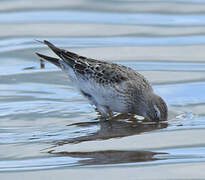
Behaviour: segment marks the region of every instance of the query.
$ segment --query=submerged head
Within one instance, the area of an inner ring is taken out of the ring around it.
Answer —
[[[147,100],[144,104],[143,112],[140,114],[148,120],[151,121],[166,121],[167,119],[168,113],[168,109],[166,104],[163,99],[159,96],[153,93],[146,98]]]

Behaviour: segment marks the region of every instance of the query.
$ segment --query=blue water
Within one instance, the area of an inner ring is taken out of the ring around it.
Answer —
[[[49,169],[96,166],[106,167],[112,165],[117,167],[122,166],[146,166],[158,164],[172,164],[192,162],[205,162],[204,142],[202,138],[200,145],[187,139],[191,146],[179,146],[175,145],[169,146],[169,142],[165,142],[164,147],[157,147],[145,149],[141,148],[134,150],[131,143],[128,147],[133,152],[116,149],[112,153],[105,147],[99,151],[87,153],[82,147],[82,153],[74,152],[54,152],[58,146],[62,148],[67,144],[79,144],[83,142],[102,141],[109,139],[113,141],[122,138],[141,135],[142,142],[145,134],[152,134],[160,132],[162,137],[163,133],[178,132],[189,130],[205,129],[205,97],[204,93],[205,83],[205,57],[204,52],[205,36],[204,32],[205,18],[205,2],[198,0],[153,1],[149,4],[142,1],[126,1],[122,0],[110,1],[86,1],[76,7],[66,1],[62,1],[56,6],[49,1],[47,8],[40,0],[35,7],[26,3],[19,5],[18,0],[0,1],[0,7],[4,9],[0,13],[0,58],[1,62],[0,71],[0,117],[1,121],[0,132],[0,172]],[[100,122],[95,111],[75,89],[67,77],[59,69],[48,63],[45,64],[45,68],[41,69],[39,59],[35,56],[35,52],[42,52],[51,55],[47,48],[35,40],[48,39],[57,45],[86,56],[108,60],[131,67],[146,76],[151,82],[156,93],[163,97],[169,106],[169,120],[159,125],[134,121],[124,118],[108,122]],[[105,155],[111,158],[107,160]],[[173,8],[169,9],[170,4]]]

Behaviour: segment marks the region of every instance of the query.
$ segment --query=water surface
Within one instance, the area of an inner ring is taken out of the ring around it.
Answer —
[[[181,0],[153,1],[146,2],[140,1],[111,1],[85,0],[72,2],[63,0],[58,2],[38,1],[21,1],[0,1],[0,53],[1,57],[0,76],[0,117],[1,121],[0,132],[0,172],[20,172],[37,170],[38,171],[50,169],[52,173],[61,168],[68,170],[76,167],[80,173],[83,167],[85,172],[89,172],[93,168],[104,167],[114,173],[111,168],[119,169],[123,168],[130,172],[132,168],[140,169],[151,167],[164,167],[171,166],[177,169],[180,164],[185,167],[191,163],[201,163],[200,168],[205,164],[205,143],[204,139],[205,119],[205,97],[204,93],[205,81],[204,45],[205,41],[205,5],[204,1]],[[103,59],[129,66],[143,74],[153,85],[155,92],[164,98],[169,108],[169,120],[158,124],[146,122],[121,116],[109,121],[101,122],[95,111],[87,102],[74,88],[66,75],[49,63],[45,63],[45,68],[41,68],[39,59],[35,55],[35,51],[52,55],[47,47],[34,40],[48,39],[57,45],[88,57]],[[186,178],[188,172],[181,175]]]

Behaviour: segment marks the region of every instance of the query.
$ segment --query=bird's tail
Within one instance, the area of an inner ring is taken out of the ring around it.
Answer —
[[[63,49],[61,49],[57,47],[48,41],[44,40],[45,41],[39,41],[42,43],[47,45],[56,55],[60,57],[60,59],[67,63],[69,66],[73,67],[73,66],[76,62],[76,60],[80,57],[77,54],[67,51]],[[37,55],[45,60],[46,60],[58,66],[59,66],[59,63],[55,64],[56,63],[58,59],[56,58],[49,57],[38,53],[36,53]]]
[[[38,53],[35,54],[38,56],[43,60],[49,61],[50,62],[55,65],[59,67],[61,67],[59,62],[60,60],[56,58],[51,57]]]

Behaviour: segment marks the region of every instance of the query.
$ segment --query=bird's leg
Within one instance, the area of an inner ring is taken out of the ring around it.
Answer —
[[[107,112],[109,118],[112,118],[113,116],[113,115],[112,111],[108,109]]]
[[[97,114],[106,119],[111,119],[113,115],[112,112],[113,111],[110,111],[107,107],[103,106],[97,106],[96,105],[95,110],[97,113]]]
[[[98,113],[96,114],[101,116],[101,113],[97,108],[96,106],[95,108],[94,108],[96,113]]]

